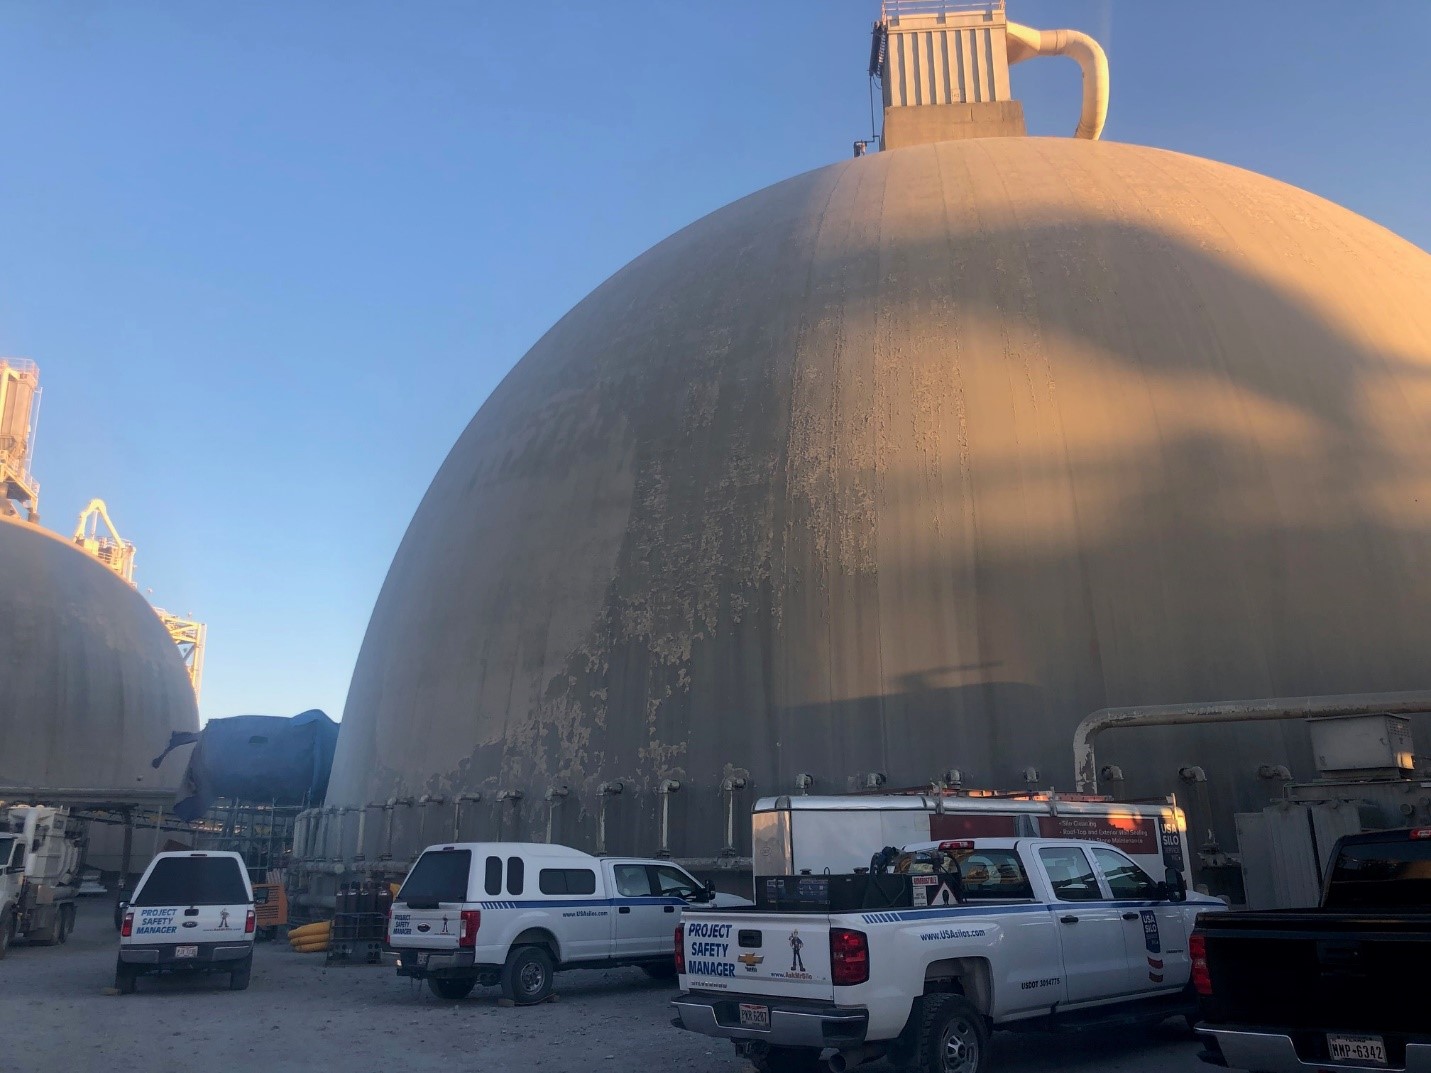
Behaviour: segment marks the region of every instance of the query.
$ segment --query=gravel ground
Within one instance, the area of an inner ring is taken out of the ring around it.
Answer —
[[[749,1069],[725,1043],[670,1028],[667,1001],[674,990],[634,969],[572,972],[558,976],[559,1002],[529,1008],[498,1008],[495,989],[480,989],[464,1002],[444,1003],[384,967],[324,968],[322,956],[294,954],[285,942],[258,944],[251,987],[240,993],[227,992],[227,976],[143,979],[134,996],[105,995],[112,982],[117,941],[106,899],[83,901],[77,927],[68,945],[54,948],[14,947],[0,965],[0,1073],[394,1073],[465,1073],[533,1069],[553,1071],[637,1069],[644,1073],[743,1073]],[[1200,1069],[1197,1044],[1171,1030],[1163,1031],[996,1036],[996,1068],[1003,1073],[1191,1073]],[[880,1064],[863,1067],[871,1073],[889,1069]]]

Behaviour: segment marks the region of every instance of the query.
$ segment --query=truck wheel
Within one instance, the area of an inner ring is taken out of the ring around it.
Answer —
[[[460,1000],[467,997],[475,988],[477,981],[476,977],[457,978],[451,977],[445,978],[429,977],[427,981],[429,989],[436,997],[446,1000]]]
[[[61,910],[57,908],[53,912],[49,926],[42,932],[42,937],[35,941],[44,946],[54,946],[62,941],[63,925]]]
[[[553,964],[550,956],[545,949],[535,946],[519,946],[511,951],[502,970],[501,985],[503,997],[519,1005],[537,1004],[546,1000],[551,993],[553,985]]]
[[[0,915],[0,960],[5,957],[13,937],[14,919],[10,911]]]
[[[129,995],[135,993],[138,973],[134,968],[119,961],[116,966],[114,987],[121,995]]]
[[[229,987],[230,991],[239,991],[246,990],[249,985],[252,971],[253,957],[252,952],[242,963],[240,967],[230,972]]]
[[[60,922],[59,943],[66,943],[75,926],[76,916],[76,907],[70,903],[61,907]]]
[[[751,1062],[757,1073],[814,1073],[826,1067],[819,1061],[820,1052],[818,1049],[771,1046],[763,1054],[751,1056]]]
[[[967,999],[959,995],[945,994],[924,995],[922,1004],[917,1068],[923,1073],[981,1073],[988,1068],[989,1034],[984,1019]]]

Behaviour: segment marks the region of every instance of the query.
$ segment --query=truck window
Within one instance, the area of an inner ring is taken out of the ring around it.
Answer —
[[[12,838],[0,839],[0,859],[7,859],[7,867],[17,867],[23,865],[23,845],[17,840]]]
[[[1156,899],[1158,895],[1158,884],[1135,863],[1117,851],[1093,847],[1092,853],[1115,899],[1136,899],[1141,900]]]
[[[1094,901],[1103,899],[1103,894],[1082,850],[1075,847],[1046,847],[1039,849],[1040,857],[1049,876],[1055,897],[1065,901]]]
[[[701,888],[689,875],[679,869],[669,866],[653,866],[651,870],[656,891],[661,895],[685,898],[698,894]]]
[[[404,882],[396,899],[409,905],[426,904],[434,906],[442,902],[463,902],[467,900],[468,880],[471,864],[471,852],[466,850],[424,852]]]
[[[594,895],[596,887],[594,871],[587,869],[542,869],[539,874],[539,888],[541,893],[551,895]]]
[[[618,894],[625,897],[640,897],[653,895],[649,874],[645,865],[622,864],[614,866],[613,871]]]
[[[1329,881],[1324,906],[1333,909],[1424,908],[1431,906],[1431,840],[1344,845],[1335,862]]]
[[[484,889],[489,896],[496,896],[502,893],[502,882],[503,868],[501,858],[496,856],[487,856],[485,865]]]
[[[507,885],[508,893],[515,896],[522,895],[524,887],[524,860],[519,857],[509,857],[507,863]]]
[[[137,907],[219,905],[243,904],[250,901],[238,862],[228,857],[177,857],[159,859],[131,902]]]
[[[965,899],[1025,899],[1033,897],[1032,887],[1021,861],[1014,851],[999,849],[979,849],[974,851],[956,850],[950,855],[959,869],[962,887],[962,894]]]

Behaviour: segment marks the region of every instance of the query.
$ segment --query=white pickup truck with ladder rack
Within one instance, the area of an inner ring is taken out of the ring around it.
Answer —
[[[1187,942],[1196,914],[1225,908],[1217,899],[1189,897],[1180,873],[1169,868],[1165,881],[1155,881],[1125,854],[1107,844],[1067,839],[991,838],[926,843],[880,853],[864,875],[766,877],[757,888],[757,905],[749,910],[703,912],[684,917],[675,937],[681,993],[674,1001],[676,1027],[731,1040],[764,1073],[797,1073],[824,1068],[839,1071],[881,1058],[930,1073],[982,1073],[989,1069],[989,1035],[992,1028],[1081,1026],[1110,1022],[1155,1022],[1195,1010]]]

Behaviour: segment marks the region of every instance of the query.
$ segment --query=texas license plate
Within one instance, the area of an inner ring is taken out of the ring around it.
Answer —
[[[1327,1039],[1330,1059],[1337,1060],[1367,1061],[1385,1065],[1387,1061],[1385,1045],[1382,1036],[1365,1035],[1328,1034]]]
[[[739,1007],[740,1027],[764,1030],[768,1030],[770,1026],[769,1006],[758,1004],[741,1003]]]
[[[174,956],[178,959],[195,958],[198,956],[198,945],[181,945],[176,947]]]

